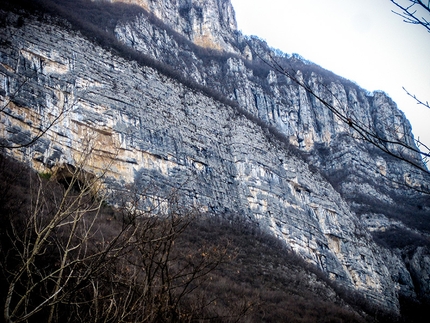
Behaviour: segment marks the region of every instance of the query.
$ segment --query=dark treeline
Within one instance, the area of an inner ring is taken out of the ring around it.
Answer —
[[[231,214],[217,217],[203,214],[186,215],[180,219],[159,218],[153,216],[141,218],[140,227],[143,231],[132,229],[132,235],[141,238],[130,240],[125,232],[118,242],[125,243],[125,247],[115,245],[111,250],[123,248],[121,253],[108,251],[104,257],[96,258],[102,245],[126,227],[135,228],[134,219],[124,210],[103,205],[99,211],[94,226],[94,232],[84,249],[88,260],[81,261],[82,251],[69,256],[70,263],[81,262],[74,270],[72,275],[62,286],[61,293],[67,293],[63,301],[42,308],[25,322],[118,322],[122,319],[132,322],[310,322],[391,322],[394,318],[379,312],[357,293],[339,286],[328,279],[325,274],[296,255],[276,238],[262,231],[254,224]],[[37,241],[29,221],[38,192],[42,192],[47,201],[44,209],[40,209],[40,222],[44,219],[45,207],[48,214],[57,209],[56,201],[66,187],[56,178],[37,173],[19,163],[0,155],[0,209],[1,213],[0,242],[0,305],[3,311],[8,289],[16,274],[27,243],[31,247]],[[31,282],[25,276],[18,280],[20,284],[10,306],[14,306],[24,290],[30,296],[25,304],[28,312],[47,297],[52,286],[38,283],[48,274],[56,277],[62,253],[57,247],[68,235],[68,227],[63,224],[57,226],[49,237],[44,252],[40,252],[32,263]],[[95,216],[94,211],[80,208],[79,212],[85,211],[87,222]],[[78,190],[69,197],[73,202]],[[30,187],[29,182],[41,183]],[[41,287],[28,289],[33,284]],[[55,317],[50,314],[55,307]],[[22,239],[22,231],[28,239]],[[5,322],[2,314],[0,322]],[[110,304],[115,304],[114,311]]]

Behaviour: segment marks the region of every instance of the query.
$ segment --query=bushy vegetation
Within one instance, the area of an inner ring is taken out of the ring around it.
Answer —
[[[362,176],[355,174],[353,179],[350,178],[351,173],[346,166],[344,169],[332,174],[326,176],[332,184],[338,191],[342,192],[340,185],[347,183],[353,180],[356,185],[367,184],[374,188],[382,195],[389,197],[394,203],[387,201],[382,201],[378,198],[369,196],[366,192],[356,192],[352,195],[344,196],[351,205],[354,212],[359,216],[370,213],[379,214],[383,214],[391,219],[400,221],[408,227],[426,233],[430,233],[430,215],[428,211],[430,204],[430,199],[428,195],[415,192],[410,188],[401,188],[397,191],[392,189],[393,180],[387,178],[380,183],[376,183],[373,178]],[[416,239],[409,239],[412,241],[421,241]],[[405,238],[408,236],[400,236]]]
[[[372,234],[376,242],[390,249],[403,249],[408,248],[413,250],[417,247],[428,246],[426,247],[430,248],[430,239],[427,239],[423,236],[413,231],[400,228],[391,228],[384,231],[377,231]]]
[[[86,191],[83,184],[68,191],[73,182],[59,184],[54,176],[49,180],[20,164],[2,156],[0,162],[0,208],[1,212],[0,243],[0,298],[2,310],[7,307],[11,322],[184,322],[366,322],[365,317],[358,315],[367,304],[353,293],[336,287],[324,274],[287,250],[279,240],[263,232],[256,226],[232,215],[227,215],[223,218],[205,215],[182,209],[171,200],[169,216],[165,217],[154,208],[154,216],[137,214],[129,208],[112,208],[101,202],[93,195],[81,194]],[[49,227],[59,210],[65,216],[53,225],[53,230],[42,243],[38,238],[45,228]],[[128,199],[134,202],[135,196],[129,192]],[[65,204],[60,207],[58,202],[63,200]],[[66,250],[71,254],[65,257]]]

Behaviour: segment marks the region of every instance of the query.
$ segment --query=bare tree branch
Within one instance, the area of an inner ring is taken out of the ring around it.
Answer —
[[[405,162],[424,172],[429,173],[429,171],[423,162],[423,159],[430,158],[430,152],[424,144],[420,146],[426,150],[421,150],[405,141],[399,140],[394,137],[390,138],[385,138],[379,135],[373,128],[365,124],[360,120],[354,117],[352,113],[346,111],[354,111],[349,107],[338,107],[328,101],[313,90],[312,87],[299,77],[296,70],[290,66],[286,67],[282,66],[272,55],[269,61],[257,53],[255,54],[272,69],[277,72],[286,76],[296,84],[312,96],[344,123],[348,125],[351,129],[355,131],[357,138],[361,139],[371,144],[387,154]],[[336,101],[340,103],[339,100],[326,85],[321,84],[327,92],[331,94]],[[418,160],[410,156],[415,154],[421,158]],[[415,141],[416,145],[419,143]]]
[[[418,105],[421,105],[425,107],[430,109],[430,105],[428,101],[425,102],[417,98],[416,95],[415,95],[411,93],[404,87],[403,86],[403,90],[407,93],[406,94],[415,100]]]
[[[424,1],[418,0],[408,0],[409,4],[405,5],[400,4],[399,1],[393,0],[389,0],[402,11],[399,12],[392,10],[392,12],[401,17],[402,17],[404,22],[416,25],[420,25],[427,29],[428,32],[430,32],[430,22],[428,18],[421,16],[421,12],[426,14],[430,14],[430,1],[427,1],[427,5]]]
[[[67,112],[71,111],[77,102],[77,97],[74,101],[67,106],[62,108],[62,110],[45,126],[41,125],[38,127],[39,133],[34,136],[25,143],[21,144],[8,144],[0,142],[0,148],[11,149],[16,149],[29,147],[36,143],[42,137],[55,125],[64,117]],[[15,116],[11,113],[6,110],[8,106],[12,101],[10,98],[7,103],[0,109],[0,113],[2,113],[12,118]],[[23,86],[21,85],[18,90]]]
[[[220,246],[209,243],[196,249],[188,248],[186,255],[177,248],[181,235],[198,216],[198,208],[186,208],[179,203],[176,190],[170,195],[154,201],[154,196],[141,192],[137,194],[129,193],[123,204],[116,208],[118,222],[112,220],[108,232],[104,226],[101,211],[104,201],[104,192],[99,184],[109,172],[110,162],[106,162],[106,170],[100,174],[88,174],[85,170],[95,149],[90,143],[98,139],[90,137],[87,148],[82,148],[82,155],[77,155],[74,165],[66,165],[53,174],[49,183],[37,176],[31,183],[35,190],[31,196],[28,212],[10,219],[11,227],[7,234],[12,246],[6,251],[5,261],[0,263],[7,279],[7,289],[3,306],[4,322],[12,323],[32,321],[37,317],[44,317],[43,321],[49,323],[60,322],[65,308],[74,322],[180,322],[187,321],[201,313],[203,304],[186,305],[208,280],[209,274],[215,270],[221,262],[229,259],[228,244]],[[146,210],[138,207],[143,205],[154,205]],[[3,256],[5,251],[0,249]]]

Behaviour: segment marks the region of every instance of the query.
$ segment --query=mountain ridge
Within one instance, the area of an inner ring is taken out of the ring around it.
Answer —
[[[68,102],[78,103],[71,108],[73,114],[50,132],[47,140],[30,149],[14,152],[15,157],[29,162],[42,171],[49,170],[60,162],[72,163],[80,132],[92,128],[97,134],[101,152],[121,150],[108,185],[119,187],[125,182],[138,184],[150,179],[166,185],[166,180],[184,182],[176,167],[199,178],[184,189],[188,200],[199,200],[199,204],[215,213],[234,210],[266,227],[305,259],[317,264],[334,278],[365,291],[366,295],[376,301],[383,295],[382,305],[395,312],[399,311],[397,290],[410,295],[415,293],[411,275],[400,257],[373,244],[370,234],[350,210],[359,207],[343,202],[338,192],[347,200],[361,186],[379,200],[392,201],[373,184],[357,181],[357,174],[365,178],[369,173],[369,165],[373,165],[378,172],[370,172],[377,180],[385,173],[392,173],[398,181],[404,180],[404,173],[412,173],[414,182],[426,182],[421,175],[414,175],[411,169],[380,156],[374,162],[368,147],[358,144],[345,125],[332,118],[310,97],[281,75],[275,75],[266,67],[261,75],[246,66],[252,52],[249,45],[261,48],[265,44],[255,38],[242,43],[242,59],[227,55],[217,61],[209,56],[209,65],[197,59],[186,43],[182,54],[170,63],[197,83],[218,91],[231,100],[235,99],[242,110],[226,108],[208,100],[206,96],[184,88],[150,69],[119,59],[76,35],[27,19],[21,28],[10,27],[12,36],[5,36],[21,50],[2,50],[2,98],[13,97],[8,119],[2,121],[3,137],[13,143],[22,142],[23,122],[28,124],[28,114],[22,107],[38,106],[32,119]],[[159,32],[143,15],[134,21],[117,25],[114,32],[120,41],[161,61],[166,61],[182,50],[171,35]],[[371,98],[361,91],[338,84],[332,84],[335,97],[362,103],[358,108],[368,120],[378,121],[368,111],[378,112],[379,106],[395,113],[382,115],[381,119],[390,116],[410,134],[410,127],[392,103],[382,93],[375,93]],[[334,192],[320,175],[309,172],[309,165],[318,168],[329,177],[350,166],[358,170]],[[310,156],[317,146],[337,148],[330,143],[338,141],[340,149],[336,154],[342,156],[355,155],[356,159],[348,157],[341,163],[322,158],[320,153]],[[23,86],[24,94],[12,95],[20,86],[20,70],[34,73]],[[104,59],[99,63],[89,54],[71,55],[74,45],[86,52],[88,47]],[[298,146],[299,159],[285,152],[278,140],[290,146]],[[30,92],[46,90],[47,83],[50,95],[36,99]],[[225,193],[232,189],[224,187],[233,187],[239,202],[229,199]],[[161,112],[164,122],[169,122],[171,128],[163,126],[156,111]],[[52,50],[54,44],[48,37],[55,39],[62,52]],[[301,69],[312,80],[321,76]],[[149,115],[133,112],[131,107],[144,110]],[[141,133],[133,139],[130,132],[134,128]],[[94,162],[93,169],[102,169],[104,165]],[[35,36],[44,42],[37,44],[30,40]],[[347,148],[356,145],[362,148],[349,152]],[[187,53],[192,55],[188,66],[185,60]],[[101,76],[105,67],[111,77]],[[44,36],[44,29],[51,30],[49,37]],[[212,172],[228,174],[225,179]],[[60,38],[72,40],[73,47]],[[365,213],[369,220],[377,214]],[[90,75],[84,66],[93,67]],[[371,274],[375,268],[384,273]],[[296,221],[304,221],[296,229]],[[308,165],[302,160],[304,152]],[[137,93],[145,93],[143,100]],[[119,76],[122,83],[114,82]],[[370,244],[374,250],[364,247]]]

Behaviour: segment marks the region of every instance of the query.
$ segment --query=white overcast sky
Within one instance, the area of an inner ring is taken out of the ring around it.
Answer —
[[[381,90],[387,93],[397,104],[411,122],[414,136],[430,146],[430,110],[420,106],[404,92],[403,87],[424,101],[430,101],[430,34],[422,27],[404,23],[402,18],[391,12],[396,8],[389,0],[231,0],[235,11],[239,29],[246,35],[255,35],[267,41],[268,45],[289,54],[296,53],[328,70],[355,82],[361,87],[369,91]]]

